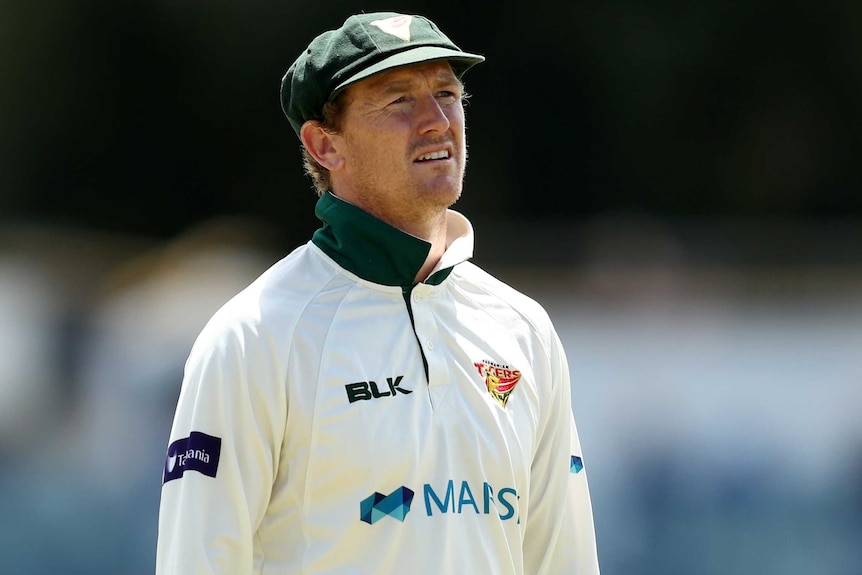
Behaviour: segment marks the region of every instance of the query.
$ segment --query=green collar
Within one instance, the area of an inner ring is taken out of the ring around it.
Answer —
[[[401,231],[380,220],[368,213],[338,198],[329,192],[321,196],[316,205],[315,214],[325,224],[313,233],[312,242],[343,268],[368,281],[384,285],[410,286],[425,261],[431,247],[430,243]],[[424,283],[435,285],[441,283],[452,270],[452,265],[434,272]]]

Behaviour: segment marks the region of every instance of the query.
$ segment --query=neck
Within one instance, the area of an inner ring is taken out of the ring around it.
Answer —
[[[442,226],[438,226],[432,237],[423,237],[421,238],[431,242],[431,248],[425,261],[414,279],[414,283],[418,283],[425,280],[430,274],[439,261],[446,249],[446,240],[447,238],[445,220],[445,214],[444,214]]]
[[[425,262],[416,277],[416,282],[426,279],[435,266],[446,249],[447,227],[447,209],[443,207],[425,208],[413,205],[413,209],[404,209],[399,206],[386,205],[375,202],[364,201],[360,198],[349,197],[345,200],[395,228],[413,236],[431,243],[431,249]]]
[[[446,210],[437,234],[425,234],[427,240],[403,231],[363,210],[328,193],[318,199],[314,213],[324,224],[312,237],[313,243],[344,269],[366,280],[388,286],[408,286],[418,281],[439,284],[447,278],[453,267],[472,258],[473,230],[468,220],[457,212]]]
[[[368,213],[378,219],[403,232],[430,243],[431,247],[427,258],[415,278],[415,282],[425,281],[439,261],[446,249],[447,235],[447,207],[439,205],[423,205],[419,202],[409,206],[405,206],[402,201],[397,203],[376,201],[360,195],[334,192],[336,196]]]
[[[393,214],[381,214],[370,212],[377,218],[402,231],[415,237],[431,243],[431,248],[425,261],[415,278],[414,283],[424,281],[430,274],[441,258],[447,247],[447,220],[446,209],[423,217],[398,218]]]

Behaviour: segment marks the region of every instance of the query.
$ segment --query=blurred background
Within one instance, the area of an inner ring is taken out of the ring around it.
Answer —
[[[467,75],[470,158],[464,196],[456,207],[473,221],[477,235],[475,262],[541,301],[550,310],[569,354],[575,409],[592,489],[603,575],[862,575],[862,165],[862,4],[849,0],[815,2],[719,1],[484,3],[132,0],[0,1],[0,572],[7,574],[152,574],[162,464],[185,359],[203,323],[223,302],[316,230],[315,195],[300,167],[299,142],[279,109],[280,76],[317,32],[339,26],[351,12],[391,9],[428,15],[461,47],[488,57]]]

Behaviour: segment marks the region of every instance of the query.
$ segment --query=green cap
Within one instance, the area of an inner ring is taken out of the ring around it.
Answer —
[[[333,100],[348,85],[378,73],[394,68],[434,60],[448,60],[459,79],[471,66],[484,61],[484,57],[462,51],[432,22],[423,16],[398,14],[391,11],[351,15],[340,28],[327,31],[316,37],[290,67],[281,81],[281,106],[297,136],[304,122],[311,119],[321,120],[324,103]]]

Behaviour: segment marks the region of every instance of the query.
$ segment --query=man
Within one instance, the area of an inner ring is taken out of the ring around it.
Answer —
[[[598,571],[591,503],[571,406],[567,360],[551,322],[541,306],[468,262],[473,247],[473,231],[465,217],[448,209],[461,194],[466,156],[462,74],[484,57],[460,50],[427,18],[376,12],[351,17],[339,28],[316,37],[289,69],[282,82],[282,106],[303,147],[306,165],[321,195],[315,212],[324,224],[307,243],[276,264],[218,311],[200,334],[189,357],[168,448],[160,511],[157,574],[344,574],[595,575]]]

